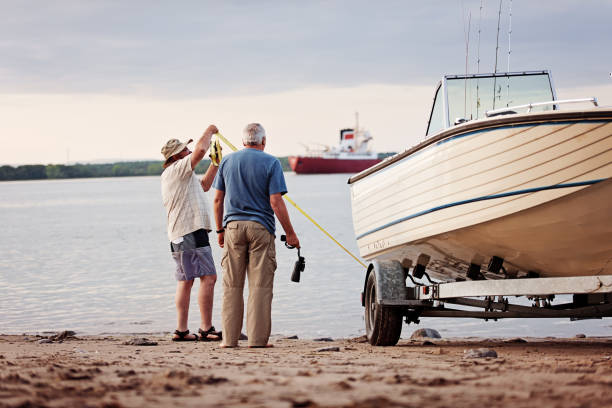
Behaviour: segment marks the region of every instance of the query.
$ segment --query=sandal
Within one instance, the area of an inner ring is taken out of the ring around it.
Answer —
[[[174,337],[173,336],[172,341],[180,342],[187,341],[198,341],[198,338],[199,339],[197,334],[193,334],[194,338],[188,338],[186,337],[190,334],[190,330],[182,331],[182,332],[177,329],[177,330],[173,333],[179,337]]]
[[[221,341],[222,339],[222,333],[215,330],[214,326],[212,326],[207,330],[205,331],[200,328],[198,331],[200,335],[200,340],[203,341]],[[213,338],[212,338],[208,335],[217,336]]]

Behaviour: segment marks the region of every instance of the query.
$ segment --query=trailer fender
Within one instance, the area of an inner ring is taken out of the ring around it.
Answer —
[[[376,287],[377,302],[399,300],[405,300],[407,296],[404,271],[399,261],[382,261],[374,260],[369,266],[365,276],[364,287],[361,298],[362,306],[365,306],[365,297],[364,295],[369,275],[375,273],[377,289]]]

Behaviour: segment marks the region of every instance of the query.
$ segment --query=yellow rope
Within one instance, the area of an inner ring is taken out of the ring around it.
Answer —
[[[367,268],[367,266],[346,248],[341,244],[330,234],[321,226],[308,214],[293,201],[288,195],[289,194],[284,194],[283,197],[285,200],[291,204],[320,230],[348,254],[365,268]],[[239,150],[221,134],[217,132],[217,136],[229,147],[234,151]]]

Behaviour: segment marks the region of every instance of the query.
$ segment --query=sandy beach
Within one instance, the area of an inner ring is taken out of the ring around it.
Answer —
[[[63,336],[1,335],[0,340],[0,407],[94,407],[171,406],[200,407],[207,406],[312,407],[459,407],[476,406],[499,407],[612,407],[612,338],[535,339],[437,339],[403,340],[395,347],[372,347],[361,338],[320,341],[273,337],[270,349],[222,349],[214,342],[178,343],[170,341],[170,336]],[[466,358],[468,351],[482,348],[495,350],[497,358]]]

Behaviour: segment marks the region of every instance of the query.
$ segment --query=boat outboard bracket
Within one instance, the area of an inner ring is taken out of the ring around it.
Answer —
[[[430,260],[430,256],[424,253],[420,254],[414,267],[412,274],[415,278],[420,279],[425,275],[426,275],[426,268]],[[431,280],[428,275],[428,278],[431,282]]]

